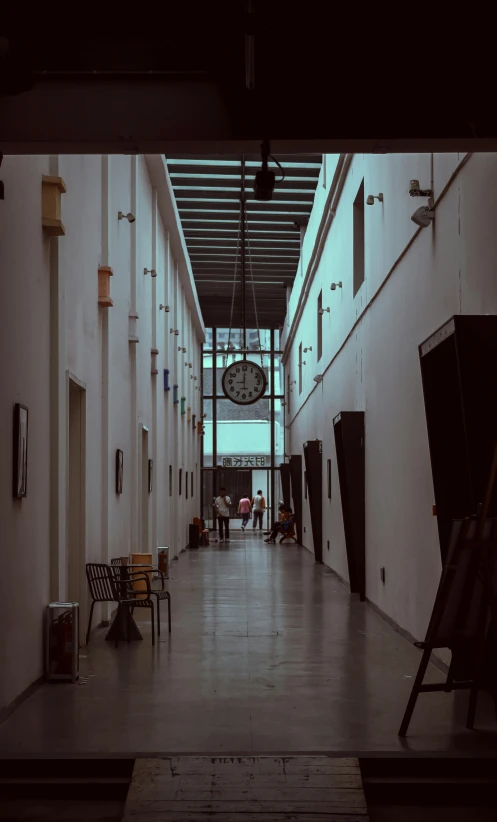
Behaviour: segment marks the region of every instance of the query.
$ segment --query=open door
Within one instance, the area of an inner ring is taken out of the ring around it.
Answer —
[[[142,456],[141,477],[141,553],[149,553],[149,462],[148,439],[148,430],[146,426],[142,426],[142,439],[141,446],[142,450],[141,455]]]
[[[287,463],[281,463],[279,469],[280,473],[281,485],[283,496],[283,501],[286,507],[291,507],[291,484],[290,465]]]
[[[364,411],[342,412],[333,419],[342,508],[350,585],[351,593],[359,593],[362,602],[365,598],[365,469],[364,446]]]
[[[311,520],[315,559],[316,563],[322,563],[322,441],[318,440],[309,441],[304,444],[304,454]]]
[[[69,434],[68,475],[67,563],[67,601],[78,602],[80,607],[79,639],[81,644],[83,640],[86,621],[86,586],[85,567],[86,559],[85,536],[85,520],[86,498],[85,490],[86,464],[86,390],[76,381],[69,377],[69,412],[68,416]]]
[[[302,495],[302,457],[299,453],[298,455],[291,455],[289,464],[291,480],[291,493],[296,523],[297,537],[299,544],[302,544],[302,510],[303,506]]]

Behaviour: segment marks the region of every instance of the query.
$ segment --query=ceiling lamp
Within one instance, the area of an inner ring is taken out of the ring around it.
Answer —
[[[268,168],[268,161],[270,157],[282,172],[282,179],[276,182],[282,182],[284,178],[284,173],[282,167],[274,157],[270,153],[270,144],[268,140],[264,140],[261,146],[262,162],[262,166],[260,170],[256,172],[253,190],[256,200],[266,202],[272,199],[275,184],[275,173]]]

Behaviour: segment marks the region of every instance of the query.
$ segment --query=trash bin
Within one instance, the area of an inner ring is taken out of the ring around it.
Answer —
[[[74,602],[53,602],[48,605],[46,611],[45,636],[45,674],[47,681],[59,681],[76,682],[79,676],[79,604]]]
[[[189,549],[199,549],[199,530],[197,524],[189,524]]]

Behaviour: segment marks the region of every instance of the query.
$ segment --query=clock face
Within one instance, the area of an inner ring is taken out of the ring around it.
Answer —
[[[256,402],[264,396],[267,385],[267,379],[264,371],[261,367],[254,363],[246,360],[242,360],[234,363],[226,368],[222,377],[222,386],[225,396],[235,403],[242,405],[248,405]]]

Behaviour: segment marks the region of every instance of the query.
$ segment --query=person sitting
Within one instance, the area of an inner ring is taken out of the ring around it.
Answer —
[[[275,544],[277,533],[283,533],[290,528],[294,520],[293,510],[284,506],[280,506],[280,513],[282,513],[282,519],[273,523],[272,529],[268,537],[264,542],[271,544]]]

